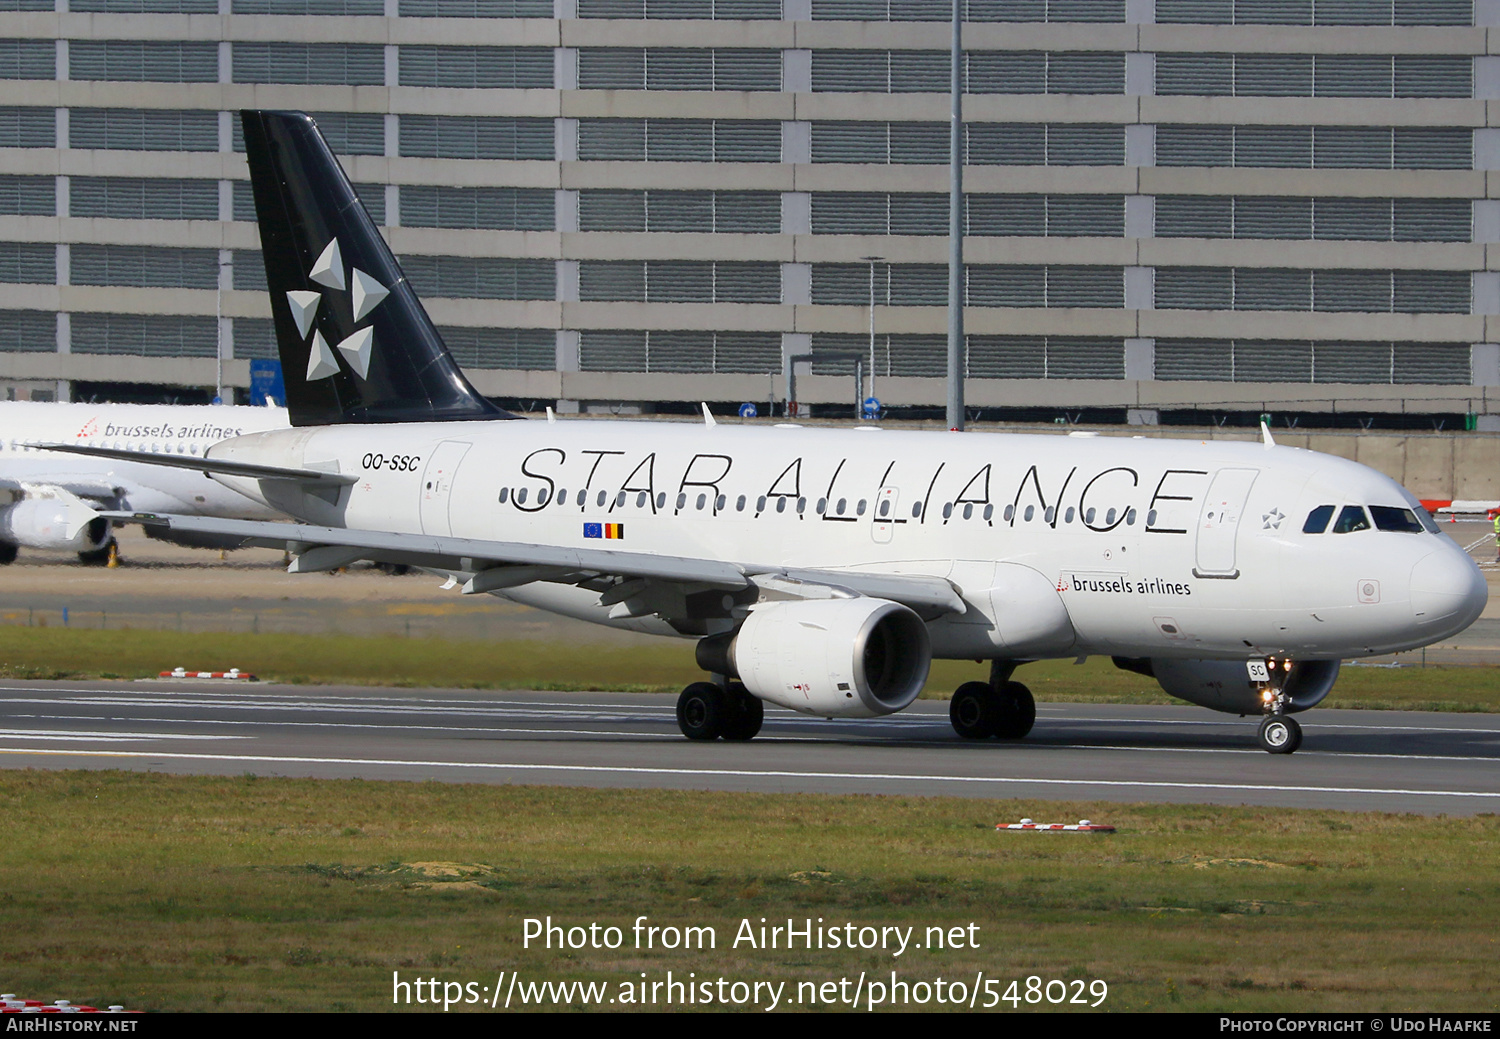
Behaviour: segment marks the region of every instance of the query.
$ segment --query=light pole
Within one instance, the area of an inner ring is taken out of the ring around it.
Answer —
[[[963,125],[961,103],[963,88],[962,14],[964,0],[953,0],[951,60],[950,189],[950,238],[947,367],[948,387],[946,414],[949,429],[960,430],[964,429],[964,385],[965,357],[964,322],[963,205],[962,173],[963,161]]]
[[[217,281],[216,304],[216,388],[214,404],[223,403],[224,386],[223,367],[224,367],[222,302],[226,270],[232,287],[233,269],[233,258],[230,252],[230,258],[219,260],[219,275]]]
[[[875,398],[876,346],[875,335],[875,263],[882,261],[884,256],[862,256],[861,259],[869,264],[869,398]]]

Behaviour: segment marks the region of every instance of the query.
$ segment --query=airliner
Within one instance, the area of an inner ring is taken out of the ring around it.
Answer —
[[[884,716],[908,707],[924,687],[932,658],[988,661],[988,675],[958,687],[949,706],[953,729],[967,739],[1021,739],[1033,728],[1035,700],[1014,673],[1029,661],[1108,655],[1119,667],[1153,677],[1168,694],[1219,711],[1259,718],[1258,742],[1270,753],[1293,753],[1302,741],[1296,718],[1330,693],[1343,659],[1412,649],[1455,634],[1479,617],[1488,595],[1480,570],[1397,482],[1345,459],[1274,444],[1267,431],[1259,443],[717,424],[705,406],[702,424],[515,419],[480,396],[464,378],[311,119],[303,113],[245,111],[242,118],[292,426],[228,439],[198,456],[154,456],[154,461],[200,471],[301,522],[296,525],[123,511],[110,518],[287,548],[295,572],[327,570],[361,559],[416,565],[447,576],[467,594],[491,594],[600,624],[692,640],[705,679],[687,686],[676,703],[679,729],[692,740],[750,740],[760,730],[765,702],[827,718]],[[78,446],[73,452],[121,458],[114,449]]]
[[[134,456],[202,457],[210,446],[229,437],[289,426],[287,410],[275,407],[0,402],[0,492],[9,500],[0,505],[0,563],[14,563],[20,547],[75,552],[84,563],[105,563],[114,545],[111,523],[99,511],[146,511],[253,519],[277,517],[275,511],[195,472],[140,463]],[[117,459],[79,458],[41,449],[47,442],[106,447],[125,453]],[[152,529],[152,535],[166,536],[197,547],[223,547],[231,542]]]

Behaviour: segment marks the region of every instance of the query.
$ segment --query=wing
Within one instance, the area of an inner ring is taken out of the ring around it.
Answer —
[[[539,581],[579,585],[602,593],[602,603],[612,607],[611,617],[677,612],[662,603],[684,600],[698,592],[729,593],[739,606],[762,598],[826,598],[836,596],[868,596],[903,603],[927,618],[965,611],[964,601],[950,582],[941,577],[804,569],[731,561],[590,548],[564,547],[431,535],[325,527],[305,524],[132,513],[101,513],[115,522],[133,522],[180,532],[242,538],[241,544],[282,549],[294,555],[293,573],[334,569],[359,560],[406,564],[468,577],[462,590],[473,595]]]

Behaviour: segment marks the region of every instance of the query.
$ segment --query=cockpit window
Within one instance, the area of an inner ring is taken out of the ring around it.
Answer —
[[[1363,509],[1358,506],[1349,505],[1343,508],[1334,524],[1332,532],[1338,534],[1353,532],[1370,528],[1370,523]]]
[[[1321,534],[1326,530],[1336,508],[1332,505],[1320,505],[1311,511],[1303,527],[1303,533],[1312,534]]]
[[[1377,530],[1412,533],[1421,533],[1424,527],[1409,509],[1372,505],[1369,510]]]

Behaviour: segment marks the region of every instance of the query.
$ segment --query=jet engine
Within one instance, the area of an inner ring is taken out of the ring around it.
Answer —
[[[111,534],[111,526],[108,520],[98,516],[78,499],[69,497],[29,497],[0,508],[0,540],[32,548],[73,551],[82,553],[102,551],[108,544]]]
[[[925,623],[910,608],[884,599],[859,598],[769,602],[756,606],[736,632],[707,637],[698,643],[697,660],[704,669],[738,678],[750,693],[763,700],[801,712],[826,717],[874,717],[902,710],[918,696],[927,678],[931,660],[931,645]]]
[[[1155,678],[1162,689],[1170,695],[1210,709],[1242,715],[1263,713],[1265,707],[1264,693],[1267,685],[1250,681],[1245,661],[1161,658],[1117,658],[1113,661],[1118,667]],[[1284,691],[1285,713],[1294,713],[1309,709],[1323,700],[1332,688],[1340,670],[1340,661],[1336,660],[1272,661],[1272,684]]]

